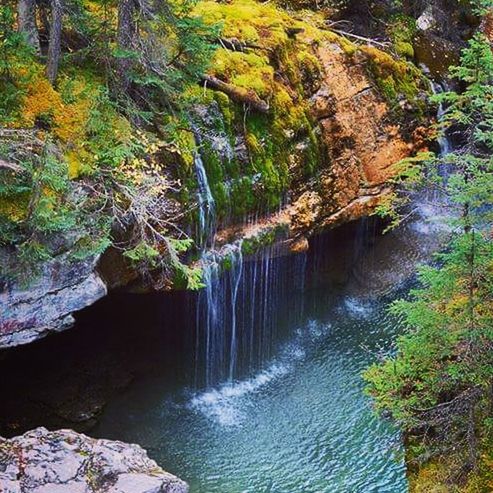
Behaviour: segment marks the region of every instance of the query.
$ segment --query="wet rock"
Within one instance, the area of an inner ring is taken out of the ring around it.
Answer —
[[[447,73],[450,66],[458,63],[460,51],[455,43],[436,35],[430,31],[418,32],[413,43],[415,53],[415,57],[418,63],[427,67],[433,76],[442,76]]]
[[[429,69],[432,75],[441,77],[447,73],[450,66],[458,63],[461,50],[464,46],[465,42],[474,32],[477,20],[471,17],[467,9],[442,0],[434,0],[428,4],[416,21],[417,33],[413,41],[416,61]]]
[[[93,439],[70,430],[49,431],[44,428],[38,428],[10,440],[0,439],[0,491],[6,493],[188,493],[188,486],[183,481],[161,469],[140,446],[116,441]]]
[[[405,140],[403,128],[391,123],[389,105],[380,95],[366,68],[364,55],[359,54],[349,61],[343,50],[334,48],[333,42],[318,46],[317,56],[322,65],[325,75],[320,88],[311,99],[313,117],[318,121],[327,165],[320,172],[315,186],[297,195],[290,210],[290,227],[295,236],[301,233],[309,235],[324,228],[331,227],[369,214],[388,191],[386,184],[395,172],[393,165],[411,154],[415,143]]]

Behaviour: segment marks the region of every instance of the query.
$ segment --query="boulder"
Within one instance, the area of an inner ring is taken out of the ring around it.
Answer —
[[[37,428],[22,435],[8,440],[0,438],[0,492],[5,493],[188,493],[188,485],[178,478],[164,471],[152,460],[148,457],[146,451],[137,445],[101,439],[94,439],[70,430],[49,431],[44,428]]]

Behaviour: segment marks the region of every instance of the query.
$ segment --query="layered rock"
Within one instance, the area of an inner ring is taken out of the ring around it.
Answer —
[[[389,122],[389,106],[379,93],[364,67],[367,61],[364,53],[357,54],[350,64],[343,50],[336,45],[327,42],[318,47],[317,53],[325,74],[320,88],[312,98],[313,112],[320,125],[322,139],[330,165],[322,170],[316,188],[303,193],[294,205],[293,222],[292,226],[295,231],[309,230],[316,231],[358,218],[368,214],[374,209],[380,198],[389,191],[386,183],[396,172],[392,165],[409,156],[413,149],[413,144],[405,141],[399,126]]]
[[[62,331],[72,326],[74,322],[72,313],[82,309],[92,304],[107,294],[106,285],[95,270],[96,258],[76,262],[70,259],[68,252],[53,258],[42,266],[41,272],[36,274],[30,282],[20,280],[16,282],[5,282],[0,293],[0,348],[15,346],[28,343],[43,337],[49,333]]]
[[[241,237],[248,243],[259,243],[258,239],[270,236],[271,240],[285,241],[291,251],[300,251],[308,246],[306,238],[319,232],[373,213],[375,209],[392,191],[391,180],[397,172],[396,164],[420,150],[426,140],[421,134],[427,130],[419,126],[419,120],[416,116],[422,82],[418,73],[401,61],[397,61],[372,47],[357,48],[338,38],[330,38],[314,44],[314,53],[319,63],[320,74],[316,85],[308,88],[310,113],[322,149],[318,168],[311,177],[293,181],[290,190],[290,200],[280,211],[243,227],[230,226],[218,232],[216,245],[221,246]],[[300,139],[291,156],[290,174],[294,176],[302,175],[304,141]],[[415,101],[399,90],[403,81],[394,80],[392,72],[404,74],[412,81]],[[391,100],[383,94],[381,84],[395,84],[395,99]]]
[[[185,482],[170,474],[163,471],[147,454],[141,447],[117,441],[94,439],[70,430],[49,431],[44,428],[38,428],[10,440],[0,439],[0,492],[6,493],[188,493],[188,487]]]

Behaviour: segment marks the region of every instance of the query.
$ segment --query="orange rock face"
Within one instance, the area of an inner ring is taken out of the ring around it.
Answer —
[[[241,237],[248,239],[281,226],[289,232],[290,251],[299,251],[308,248],[307,237],[328,228],[372,214],[381,201],[393,191],[389,182],[396,172],[395,164],[410,156],[418,150],[425,149],[430,139],[429,129],[415,122],[404,129],[396,122],[387,102],[379,90],[368,69],[368,59],[363,51],[347,54],[338,43],[326,41],[317,46],[315,54],[321,66],[322,72],[318,86],[310,98],[312,116],[318,125],[318,138],[321,145],[321,164],[315,175],[309,178],[295,181],[290,191],[290,199],[279,213],[273,214],[257,221],[254,226],[231,226],[219,231],[215,241],[218,247]],[[303,167],[303,155],[292,155],[291,176],[300,176],[299,169]]]
[[[310,229],[318,230],[370,214],[378,204],[382,196],[390,192],[387,182],[395,173],[394,164],[411,155],[415,146],[404,139],[399,126],[390,122],[388,105],[376,89],[367,72],[363,55],[355,56],[349,64],[348,57],[338,45],[327,43],[318,47],[318,56],[326,75],[319,90],[312,98],[313,115],[319,122],[327,165],[321,173],[316,188],[303,193],[293,205],[291,213],[293,231],[297,233]]]
[[[484,15],[480,28],[481,32],[482,32],[487,36],[489,40],[493,43],[493,9],[492,9],[485,15]]]

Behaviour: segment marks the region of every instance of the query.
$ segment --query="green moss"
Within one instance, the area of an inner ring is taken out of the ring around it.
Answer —
[[[365,46],[360,48],[368,57],[368,66],[370,73],[381,92],[388,102],[392,109],[399,110],[398,102],[403,98],[413,105],[417,112],[423,112],[422,103],[418,97],[423,88],[423,75],[415,66],[407,62],[395,59],[389,54],[370,46]]]
[[[253,189],[253,184],[251,176],[244,176],[234,182],[231,191],[231,197],[232,213],[234,217],[241,217],[255,209],[257,202]]]
[[[350,57],[354,55],[358,50],[359,46],[354,43],[347,38],[336,33],[329,31],[325,35],[327,40],[340,46],[344,53]]]
[[[219,91],[212,91],[215,100],[218,105],[223,117],[224,125],[224,129],[227,134],[231,136],[233,131],[233,125],[235,117],[234,106],[227,95]]]
[[[247,238],[244,239],[242,243],[242,253],[245,255],[254,255],[262,249],[274,244],[274,243],[287,234],[287,225],[280,224],[273,228],[265,231],[260,232],[258,235]]]
[[[399,56],[410,59],[414,58],[413,38],[417,30],[415,19],[405,15],[399,14],[392,17],[387,30],[389,35],[393,42],[395,51]]]
[[[394,45],[397,54],[406,58],[413,59],[415,54],[413,45],[411,43],[403,41],[397,41]]]
[[[294,25],[293,20],[284,12],[280,10],[273,4],[264,4],[250,0],[236,0],[228,3],[219,3],[212,1],[204,1],[199,3],[195,9],[197,14],[202,16],[207,23],[222,25],[223,37],[240,39],[249,43],[256,43],[260,42],[269,47],[273,48],[285,42],[288,38],[285,27]]]
[[[243,42],[257,45],[254,50],[236,51],[219,48],[216,53],[211,68],[212,75],[266,101],[270,107],[268,114],[261,114],[247,109],[220,92],[201,89],[193,93],[193,97],[200,99],[201,92],[204,104],[217,104],[222,115],[221,121],[212,124],[217,132],[227,136],[232,147],[236,146],[238,134],[244,136],[248,157],[240,162],[235,158],[227,160],[208,145],[202,145],[201,151],[219,218],[229,217],[233,220],[251,212],[272,210],[278,207],[291,184],[289,168],[293,155],[301,157],[304,176],[310,176],[316,171],[320,159],[318,138],[314,130],[316,124],[310,120],[309,102],[306,92],[310,95],[322,74],[322,67],[314,52],[316,43],[324,39],[325,34],[314,26],[321,20],[311,23],[294,20],[274,5],[258,3],[252,0],[232,0],[232,3],[201,2],[196,6],[197,12],[208,22],[222,24],[222,37],[235,38]],[[287,28],[300,27],[305,31],[294,39],[287,37]]]
[[[224,80],[238,87],[254,91],[259,97],[264,98],[270,96],[274,75],[274,71],[273,67],[269,65],[269,60],[267,56],[248,52],[237,52],[220,48],[217,51],[213,63],[215,75]]]

